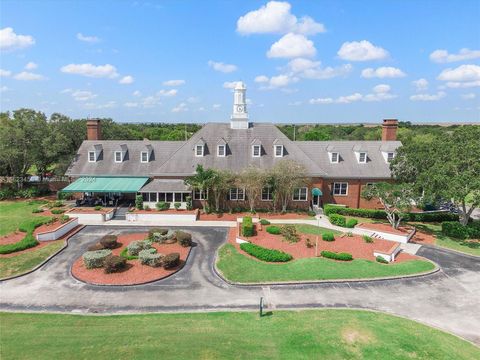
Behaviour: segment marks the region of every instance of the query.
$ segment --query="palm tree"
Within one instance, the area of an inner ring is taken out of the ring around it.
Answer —
[[[184,180],[185,184],[190,186],[194,189],[200,190],[204,195],[204,199],[202,202],[203,210],[206,211],[208,191],[211,186],[213,180],[215,175],[214,169],[204,169],[202,165],[197,165],[196,174],[187,178]]]

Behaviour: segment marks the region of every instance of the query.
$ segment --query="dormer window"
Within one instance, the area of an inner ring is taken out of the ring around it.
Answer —
[[[226,145],[218,145],[217,148],[217,156],[220,157],[225,157],[226,155]]]
[[[141,163],[148,163],[149,161],[149,153],[146,151],[142,151],[141,153],[141,157],[140,159]]]
[[[122,160],[122,151],[115,151],[114,154],[114,159],[116,163],[118,163],[122,162],[123,158]]]
[[[96,155],[95,151],[89,151],[88,154],[88,161],[91,162],[96,162]]]
[[[195,150],[195,156],[198,157],[203,157],[204,155],[204,145],[196,145]]]
[[[284,148],[283,145],[275,145],[274,152],[275,150],[275,157],[283,157],[283,152]]]
[[[333,163],[339,163],[339,153],[337,152],[333,152],[331,153],[330,154],[330,162]]]
[[[367,153],[365,152],[360,152],[358,155],[358,162],[361,163],[366,163],[367,161]]]
[[[261,145],[253,145],[252,148],[252,157],[260,157],[261,155]]]
[[[394,152],[388,152],[387,155],[387,162],[391,162],[394,158],[395,155]]]

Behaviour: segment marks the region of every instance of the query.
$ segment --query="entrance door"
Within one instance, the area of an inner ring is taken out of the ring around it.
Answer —
[[[320,199],[319,201],[320,196],[318,195],[313,195],[312,202],[313,202],[313,206],[315,207],[319,207],[319,203]]]

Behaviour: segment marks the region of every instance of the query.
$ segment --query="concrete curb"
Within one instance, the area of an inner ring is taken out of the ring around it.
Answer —
[[[64,240],[64,246],[56,252],[55,253],[51,255],[42,262],[33,268],[24,273],[0,279],[0,283],[4,281],[10,280],[24,276],[34,272],[50,261],[52,259],[61,252],[68,247],[68,243],[70,238],[82,230],[85,226],[86,225],[78,225],[80,226],[76,231],[72,233],[65,239]]]

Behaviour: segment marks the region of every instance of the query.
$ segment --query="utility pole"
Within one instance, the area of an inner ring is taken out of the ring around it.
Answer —
[[[186,142],[187,140],[187,125],[185,122],[184,126],[185,140]]]
[[[296,125],[294,124],[293,126],[294,128],[293,141],[296,141]]]

